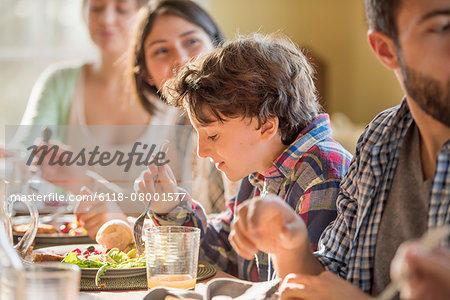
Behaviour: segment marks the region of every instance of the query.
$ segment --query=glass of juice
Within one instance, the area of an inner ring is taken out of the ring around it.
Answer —
[[[149,288],[158,287],[171,287],[183,289],[189,289],[194,288],[196,283],[199,250],[200,236],[200,229],[196,228],[180,226],[160,226],[156,227],[151,227],[144,229],[145,246],[147,266],[147,280]]]

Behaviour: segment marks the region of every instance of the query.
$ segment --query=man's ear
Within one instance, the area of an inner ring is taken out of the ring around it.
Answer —
[[[264,141],[268,141],[274,136],[279,133],[278,132],[279,124],[279,119],[276,117],[271,117],[267,119],[265,123],[261,125],[260,131],[261,139]]]
[[[393,40],[383,33],[375,30],[370,30],[368,33],[368,39],[372,50],[378,59],[383,65],[389,69],[393,70],[399,68],[398,60],[395,45]]]

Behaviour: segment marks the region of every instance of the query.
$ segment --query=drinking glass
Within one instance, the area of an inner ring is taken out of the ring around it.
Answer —
[[[147,280],[149,288],[160,286],[187,289],[194,288],[196,283],[199,251],[200,235],[200,229],[196,228],[180,226],[159,226],[144,229],[144,235],[147,266]]]
[[[26,299],[58,300],[62,299],[69,300],[74,300],[78,299],[80,283],[81,272],[79,267],[73,264],[54,262],[49,262],[47,263],[42,263],[25,266],[23,273],[25,277],[26,291]]]

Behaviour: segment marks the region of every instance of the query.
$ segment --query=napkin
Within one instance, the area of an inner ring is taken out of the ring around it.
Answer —
[[[159,299],[163,300],[168,296],[172,296],[181,299],[215,300],[263,300],[276,299],[275,292],[276,292],[281,281],[281,279],[276,279],[271,281],[255,283],[236,279],[221,278],[210,281],[206,286],[206,294],[204,295],[194,292],[172,288],[155,288],[151,290],[143,300]]]

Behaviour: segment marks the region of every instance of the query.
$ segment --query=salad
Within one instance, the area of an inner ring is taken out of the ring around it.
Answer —
[[[119,250],[117,247],[106,251],[96,249],[95,246],[90,246],[85,250],[83,251],[78,248],[76,248],[67,253],[61,263],[70,263],[75,264],[81,268],[98,268],[95,278],[95,282],[96,286],[102,286],[100,283],[100,277],[105,274],[108,268],[123,268],[146,267],[146,261],[145,254],[139,255],[133,243],[123,251]]]

